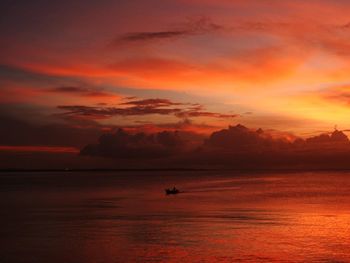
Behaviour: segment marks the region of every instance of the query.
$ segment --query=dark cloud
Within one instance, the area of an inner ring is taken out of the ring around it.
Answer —
[[[349,140],[347,136],[341,131],[335,130],[335,131],[330,134],[330,135],[325,133],[320,135],[319,135],[306,139],[306,143],[311,144],[315,144],[320,145],[329,144],[336,145],[343,144],[347,145],[349,144]]]
[[[88,145],[81,150],[81,155],[106,157],[113,158],[140,158],[144,159],[153,158],[167,157],[183,151],[185,147],[185,141],[180,137],[178,132],[171,132],[165,131],[153,134],[138,133],[132,134],[127,132],[122,129],[118,129],[116,133],[112,134],[106,134],[101,136],[98,144],[92,144]]]
[[[277,136],[261,129],[253,130],[247,128],[242,125],[237,125],[214,132],[206,139],[196,145],[191,144],[192,136],[185,137],[179,132],[158,132],[149,134],[141,133],[131,133],[121,130],[114,134],[107,134],[102,136],[98,144],[86,146],[80,153],[86,156],[96,156],[120,159],[125,158],[138,160],[138,161],[162,158],[168,165],[184,167],[251,169],[308,168],[318,169],[329,168],[344,168],[349,167],[350,149],[350,142],[343,132],[336,130],[329,135],[315,136],[306,140],[282,133],[283,136]]]
[[[150,41],[176,38],[189,36],[203,34],[223,29],[223,26],[219,25],[215,23],[208,17],[201,17],[199,18],[188,21],[188,22],[178,26],[178,29],[160,31],[146,32],[135,32],[126,34],[121,37],[117,38],[114,42],[115,43],[122,41],[132,42],[143,41]]]
[[[190,34],[189,33],[189,31],[161,31],[157,32],[141,32],[131,33],[127,34],[121,38],[121,40],[128,41],[141,41],[157,39],[164,39],[182,36]]]
[[[155,99],[150,99],[134,100],[123,103],[120,105],[125,105],[142,106],[161,107],[171,106],[178,105],[185,105],[182,103],[173,102],[167,99],[161,99],[157,98]]]
[[[100,90],[96,90],[82,87],[74,86],[61,86],[63,87],[58,87],[47,90],[50,92],[67,94],[83,96],[90,97],[110,97],[117,96],[117,95]]]
[[[67,146],[82,147],[93,140],[101,134],[101,128],[97,123],[89,121],[89,122],[76,121],[64,124],[55,123],[42,125],[31,123],[12,117],[0,115],[0,145],[40,145],[63,146]]]
[[[72,106],[58,106],[58,108],[66,111],[65,115],[72,115],[85,117],[89,117],[94,119],[109,118],[115,116],[131,116],[146,115],[153,114],[168,115],[176,113],[181,111],[181,109],[173,108],[159,108],[150,106],[146,107],[129,107],[125,108],[109,107],[98,107],[86,106],[74,105]]]
[[[326,133],[305,139],[297,137],[291,134],[281,133],[278,135],[272,132],[267,132],[260,129],[256,130],[252,130],[240,124],[235,126],[229,126],[229,128],[218,131],[212,133],[208,139],[206,139],[203,146],[209,148],[224,148],[228,151],[239,151],[243,150],[250,151],[257,151],[259,152],[269,150],[289,150],[312,149],[319,149],[331,147],[335,148],[342,147],[350,149],[350,141],[343,131],[335,130],[329,134]]]
[[[236,126],[231,126],[227,129],[225,129],[212,133],[208,139],[204,142],[204,147],[215,148],[224,148],[228,151],[239,151],[243,150],[254,151],[258,151],[270,149],[278,149],[285,148],[291,145],[291,142],[286,138],[282,137],[278,138],[274,138],[271,134],[264,132],[261,128],[255,131],[249,129],[244,126],[240,124]]]
[[[221,168],[244,169],[275,169],[284,168],[341,169],[350,168],[349,162],[350,156],[350,142],[344,132],[338,130],[304,139],[283,132],[278,134],[274,131],[258,129],[254,130],[241,125],[232,126],[214,132],[209,136],[196,134],[193,130],[187,128],[197,126],[187,119],[177,123],[154,127],[144,124],[139,126],[120,128],[111,133],[117,127],[109,127],[108,133],[102,131],[103,127],[93,123],[80,120],[68,120],[70,124],[35,125],[9,117],[0,116],[0,145],[36,146],[60,146],[81,148],[81,159],[69,157],[63,162],[58,156],[55,163],[53,155],[49,164],[60,168],[60,162],[82,168],[103,167],[116,168],[120,167],[127,168],[131,165],[136,168],[145,167],[153,168],[162,167]],[[2,152],[0,160],[5,161],[1,167],[17,167],[16,162],[32,168],[33,155]],[[43,155],[38,153],[36,167],[40,167],[40,160],[46,160]],[[97,143],[90,143],[100,138]]]
[[[224,114],[206,111],[205,111],[201,105],[188,103],[183,103],[169,101],[171,100],[154,98],[156,99],[151,99],[133,100],[126,102],[120,104],[120,107],[106,107],[101,105],[97,106],[68,105],[61,105],[57,108],[65,111],[64,115],[87,117],[95,119],[108,118],[115,116],[138,116],[154,114],[167,115],[173,115],[179,118],[202,117],[225,118],[233,118],[238,116],[234,114]]]
[[[72,93],[83,93],[87,91],[87,89],[80,87],[69,86],[66,86],[62,87],[57,87],[49,90],[53,92]]]
[[[173,122],[156,124],[150,122],[144,121],[135,121],[135,125],[123,126],[122,128],[127,131],[132,133],[143,132],[148,134],[160,132],[165,131],[173,131],[173,132],[177,131],[181,136],[181,138],[185,139],[189,145],[198,146],[202,144],[207,135],[213,131],[218,129],[219,127],[201,123],[195,123],[189,119],[182,119],[177,122]]]
[[[346,135],[341,131],[336,130],[329,135],[327,134],[318,135],[307,139],[298,138],[292,135],[276,136],[260,129],[256,130],[249,129],[241,125],[237,125],[213,133],[204,143],[199,149],[196,154],[191,156],[193,164],[194,162],[211,166],[218,165],[221,167],[256,169],[266,168],[267,169],[292,169],[296,168],[307,169],[334,169],[349,168],[350,148],[350,144]]]
[[[204,110],[203,106],[196,104],[192,104],[189,108],[180,112],[174,114],[178,117],[181,118],[201,117],[206,117],[221,118],[225,119],[226,118],[234,118],[240,116],[236,114],[224,114],[213,112],[205,111],[205,108]]]
[[[138,98],[135,96],[130,96],[128,97],[123,98],[127,100],[133,100]]]

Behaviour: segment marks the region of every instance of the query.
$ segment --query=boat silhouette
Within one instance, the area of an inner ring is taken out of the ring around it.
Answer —
[[[165,191],[166,195],[175,194],[177,194],[181,192],[175,187],[171,188],[173,189],[167,188],[169,189],[165,189]]]

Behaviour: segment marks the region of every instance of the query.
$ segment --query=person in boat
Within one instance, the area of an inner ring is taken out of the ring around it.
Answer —
[[[171,189],[172,188],[165,189],[167,195],[168,194],[175,194],[179,193],[179,191],[175,186]]]

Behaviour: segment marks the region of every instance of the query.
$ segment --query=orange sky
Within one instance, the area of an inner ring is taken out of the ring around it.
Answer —
[[[0,104],[4,114],[30,122],[46,124],[68,122],[63,116],[69,116],[69,125],[78,126],[82,123],[72,123],[73,119],[91,120],[99,126],[136,126],[173,124],[189,121],[198,131],[202,127],[214,127],[202,129],[203,133],[232,124],[241,123],[249,126],[276,129],[300,135],[331,129],[335,124],[341,129],[348,129],[350,125],[348,100],[350,93],[348,77],[350,48],[349,2],[338,0],[284,1],[173,0],[153,1],[103,1],[99,3],[91,1],[54,1],[50,3],[6,3],[2,9],[0,56]],[[127,108],[126,102],[147,99],[163,99],[171,101],[175,105],[161,105],[160,108],[185,108],[191,110],[189,104],[200,104],[200,114],[151,113],[94,115],[66,111],[70,106],[97,107],[100,112],[110,108]]]

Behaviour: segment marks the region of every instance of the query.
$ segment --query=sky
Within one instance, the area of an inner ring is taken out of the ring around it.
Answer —
[[[109,0],[45,1],[3,0],[0,5],[0,122],[0,154],[4,159],[2,167],[16,166],[17,154],[20,153],[25,164],[30,166],[32,155],[36,154],[39,161],[44,153],[58,155],[51,158],[55,164],[65,154],[77,154],[88,144],[98,143],[99,138],[105,134],[114,134],[121,127],[131,135],[143,132],[157,136],[163,132],[178,132],[189,141],[192,147],[200,145],[215,132],[240,124],[255,130],[261,128],[273,137],[283,137],[286,141],[298,138],[306,138],[338,129],[346,133],[350,127],[349,110],[350,87],[349,80],[350,32],[349,1],[341,0],[278,1],[274,0],[153,0],[113,1]],[[121,154],[111,154],[120,158]]]

